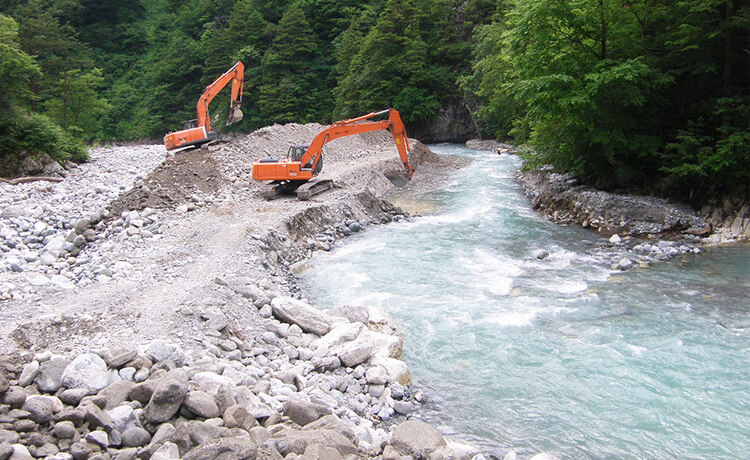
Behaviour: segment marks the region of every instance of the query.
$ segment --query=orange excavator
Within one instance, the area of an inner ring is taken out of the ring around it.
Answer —
[[[198,146],[216,139],[217,135],[211,128],[211,123],[208,109],[211,101],[227,84],[232,83],[231,94],[230,111],[226,126],[242,120],[243,114],[240,109],[244,82],[244,64],[239,60],[236,64],[207,87],[197,103],[197,119],[188,121],[183,130],[168,133],[164,138],[164,144],[167,151],[190,146]]]
[[[317,134],[309,146],[290,146],[287,158],[282,160],[268,158],[262,159],[253,163],[252,174],[254,179],[264,181],[272,181],[272,190],[262,193],[265,199],[272,199],[295,192],[300,199],[305,200],[319,193],[334,188],[331,180],[312,179],[322,171],[322,148],[327,143],[341,137],[384,129],[389,131],[394,138],[400,158],[409,179],[413,176],[414,170],[409,161],[410,148],[405,128],[398,111],[394,109],[388,109],[370,113],[359,117],[336,122]],[[368,119],[388,113],[388,120],[372,121]]]

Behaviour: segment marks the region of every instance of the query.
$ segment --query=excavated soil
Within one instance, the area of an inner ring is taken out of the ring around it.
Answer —
[[[97,236],[75,257],[61,256],[52,266],[30,261],[20,273],[9,269],[0,272],[0,285],[10,286],[11,299],[0,302],[0,349],[5,351],[50,349],[59,352],[88,350],[99,347],[135,346],[157,337],[199,347],[206,331],[205,322],[216,317],[226,318],[233,330],[247,336],[264,331],[256,308],[246,299],[217,282],[217,278],[260,288],[270,293],[289,294],[297,289],[290,283],[289,267],[311,255],[314,250],[329,250],[354,221],[364,228],[400,217],[401,212],[381,199],[418,186],[440,168],[436,156],[416,140],[412,145],[412,162],[418,168],[413,180],[401,190],[403,173],[394,142],[386,131],[337,139],[325,146],[322,178],[334,179],[335,189],[303,202],[291,197],[266,202],[260,195],[268,186],[251,179],[252,160],[265,157],[282,157],[290,145],[309,143],[323,126],[290,124],[267,127],[225,143],[168,155],[154,151],[154,146],[115,147],[100,153],[54,188],[70,220],[59,223],[58,235],[69,237],[76,223],[75,216],[86,217],[95,209],[87,200],[119,186],[107,186],[124,171],[136,178],[131,187],[123,190],[105,206],[109,216],[95,227]],[[9,189],[11,203],[21,202],[43,184],[28,184]],[[41,203],[42,218],[53,223],[56,207]],[[148,169],[136,155],[163,156]],[[31,282],[41,276],[54,281],[40,285]],[[97,191],[85,191],[86,183],[97,183]]]

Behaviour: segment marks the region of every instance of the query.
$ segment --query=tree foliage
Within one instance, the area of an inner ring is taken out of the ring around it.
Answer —
[[[397,108],[409,126],[428,124],[455,100],[474,110],[484,135],[510,137],[536,148],[529,165],[548,162],[597,184],[610,187],[646,187],[659,192],[708,194],[740,189],[750,181],[750,5],[747,0],[286,0],[270,2],[258,0],[0,0],[0,78],[0,130],[14,139],[3,146],[4,152],[50,151],[61,158],[75,153],[73,138],[88,141],[157,138],[195,116],[195,103],[205,87],[239,59],[245,64],[244,121],[225,129],[248,130],[275,122],[327,122],[387,107]],[[227,110],[227,89],[212,102],[211,114],[221,119]]]
[[[592,0],[518,0],[495,23],[482,29],[475,51],[474,73],[463,81],[465,88],[475,89],[486,105],[478,112],[494,135],[512,136],[535,147],[542,155],[534,158],[535,162],[550,162],[602,186],[621,187],[637,186],[670,191],[711,192],[723,186],[736,187],[750,180],[750,128],[748,114],[750,71],[748,64],[748,6],[738,0],[638,1]]]

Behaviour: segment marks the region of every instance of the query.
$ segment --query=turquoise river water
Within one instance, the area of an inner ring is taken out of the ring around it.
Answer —
[[[409,365],[415,385],[425,390],[431,400],[418,416],[500,458],[512,447],[523,457],[543,450],[565,458],[750,458],[750,248],[743,246],[718,248],[622,273],[609,269],[613,255],[601,236],[582,228],[553,225],[531,209],[513,177],[521,162],[515,157],[471,150],[455,145],[432,146],[437,154],[470,158],[470,164],[447,175],[441,188],[417,197],[435,210],[411,220],[372,228],[347,240],[330,253],[317,254],[303,280],[317,305],[364,304],[384,306],[404,328],[404,359]],[[551,255],[540,261],[532,255],[541,248]]]

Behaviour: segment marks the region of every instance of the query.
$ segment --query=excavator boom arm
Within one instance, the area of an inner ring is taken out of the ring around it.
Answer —
[[[311,168],[314,172],[316,164],[320,161],[323,147],[326,143],[341,137],[384,129],[388,130],[394,138],[402,163],[409,177],[413,176],[414,170],[409,161],[408,153],[410,149],[405,128],[398,111],[394,109],[388,109],[377,112],[373,112],[359,117],[336,122],[321,132],[315,137],[307,150],[300,159],[300,164],[305,165],[311,163]],[[390,114],[388,120],[374,121],[365,121],[371,118],[386,113]]]
[[[199,99],[196,107],[197,113],[197,122],[198,126],[203,126],[207,131],[211,131],[210,120],[208,109],[210,103],[215,96],[230,82],[232,82],[231,97],[230,122],[238,111],[242,96],[244,83],[244,64],[239,60],[235,65],[205,88],[204,92]]]

